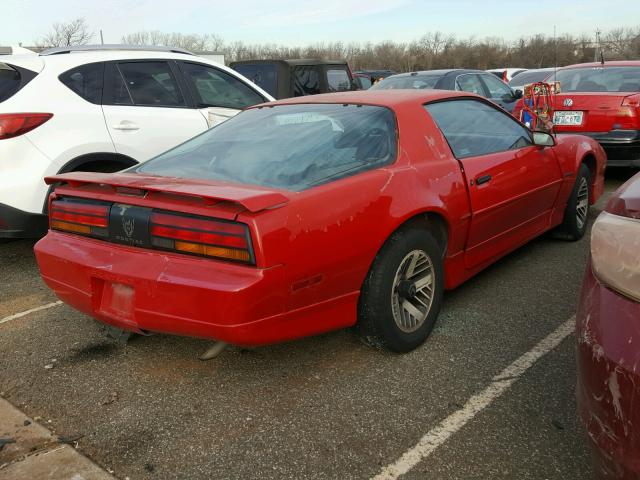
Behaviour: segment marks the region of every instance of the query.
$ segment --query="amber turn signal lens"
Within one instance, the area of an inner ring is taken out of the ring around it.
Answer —
[[[248,250],[243,250],[220,247],[179,241],[175,241],[175,250],[202,255],[217,257],[246,262],[250,262],[250,255]]]
[[[89,234],[91,233],[91,227],[86,225],[82,225],[56,220],[51,220],[51,228],[53,229],[74,232],[74,233]]]

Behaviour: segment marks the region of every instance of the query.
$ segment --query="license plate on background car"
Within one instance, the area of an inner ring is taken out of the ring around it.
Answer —
[[[556,125],[571,126],[578,126],[582,125],[583,119],[583,111],[554,111],[553,123]]]

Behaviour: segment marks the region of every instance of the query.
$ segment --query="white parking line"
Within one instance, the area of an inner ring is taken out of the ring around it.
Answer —
[[[485,408],[498,398],[538,360],[557,346],[575,330],[575,317],[572,317],[561,325],[530,350],[521,356],[492,379],[491,383],[481,392],[472,396],[463,407],[450,415],[434,428],[423,436],[415,446],[406,452],[395,462],[385,467],[373,480],[393,480],[408,472],[421,461],[429,456],[440,446]]]
[[[2,324],[10,321],[24,316],[32,313],[50,308],[60,305],[64,302],[61,301],[54,302],[37,307],[5,317],[0,320],[0,324]]]

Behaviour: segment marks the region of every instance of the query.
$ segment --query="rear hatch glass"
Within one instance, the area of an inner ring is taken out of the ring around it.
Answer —
[[[561,82],[561,92],[565,93],[576,92],[616,92],[620,93],[635,92],[640,92],[640,67],[633,67],[598,67],[576,68],[558,71],[556,75],[556,80]]]
[[[410,75],[406,76],[389,77],[378,83],[374,84],[371,88],[373,90],[396,89],[433,89],[443,75]]]
[[[134,168],[137,172],[153,175],[229,182],[298,191],[388,164],[395,159],[397,146],[395,115],[385,107],[364,105],[302,104],[250,109],[173,149]]]
[[[5,63],[0,62],[0,103],[11,97],[29,82],[36,74],[28,70]]]

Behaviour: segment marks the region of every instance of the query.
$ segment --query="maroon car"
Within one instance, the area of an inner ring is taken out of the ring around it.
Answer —
[[[578,397],[579,410],[595,453],[595,477],[606,479],[640,479],[640,174],[637,174],[620,188],[609,201],[606,208],[593,225],[590,260],[585,277],[577,315]]]

